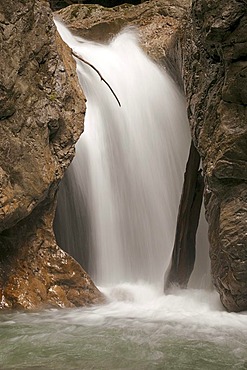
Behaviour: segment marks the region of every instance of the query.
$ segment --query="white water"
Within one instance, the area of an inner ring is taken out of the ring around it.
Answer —
[[[89,266],[89,271],[98,284],[108,284],[140,280],[163,283],[163,276],[169,262],[174,238],[177,213],[190,139],[184,99],[167,73],[152,62],[139,47],[135,32],[128,30],[118,35],[110,44],[102,45],[87,42],[74,37],[58,22],[59,31],[63,38],[75,52],[95,66],[110,84],[122,104],[120,108],[113,95],[94,70],[77,60],[77,66],[79,79],[87,98],[87,107],[84,132],[76,147],[77,153],[72,165],[74,179],[73,192],[82,193],[89,213],[90,234],[93,266]]]
[[[87,242],[93,251],[91,272],[108,299],[108,303],[104,305],[70,310],[51,310],[35,313],[13,313],[0,315],[0,367],[6,369],[50,369],[54,370],[97,369],[114,370],[118,369],[141,370],[165,369],[182,370],[192,369],[199,370],[243,370],[247,368],[247,313],[236,314],[224,312],[216,292],[202,289],[174,290],[164,296],[162,289],[164,272],[169,262],[173,243],[176,215],[189,143],[189,135],[183,98],[167,75],[151,62],[138,47],[133,32],[122,33],[109,45],[101,46],[76,39],[58,22],[59,31],[65,40],[75,51],[97,67],[113,88],[123,105],[120,109],[109,90],[91,69],[78,63],[78,73],[88,100],[85,130],[77,146],[77,155],[69,174],[69,195],[75,195],[74,199],[65,198],[66,191],[61,192],[63,202],[59,204],[62,222],[62,228],[69,240],[73,239],[72,230],[87,235]],[[208,261],[203,253],[199,256],[192,283],[198,288],[204,279]],[[206,249],[206,225],[202,224],[198,240],[198,249]]]
[[[10,369],[71,370],[83,369],[114,370],[190,370],[245,370],[247,366],[247,314],[230,314],[224,311],[220,305],[216,292],[206,292],[202,290],[175,290],[169,295],[162,295],[153,285],[126,283],[111,287],[103,290],[109,298],[109,303],[105,305],[69,310],[51,310],[35,313],[7,313],[0,315],[0,340],[1,344],[0,367],[6,370]]]

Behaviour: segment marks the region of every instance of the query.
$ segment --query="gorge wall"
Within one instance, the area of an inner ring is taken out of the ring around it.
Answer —
[[[83,121],[85,110],[84,98],[77,81],[74,62],[69,51],[56,32],[48,2],[39,0],[11,1],[0,3],[0,41],[1,45],[0,66],[0,273],[0,308],[34,308],[50,305],[58,307],[71,307],[100,302],[104,299],[84,270],[69,256],[57,246],[52,228],[58,185],[74,155],[74,146],[83,130]],[[247,25],[246,14],[247,6],[245,0],[194,0],[190,10],[188,0],[152,0],[136,5],[127,4],[107,9],[97,5],[71,5],[56,14],[78,35],[98,41],[106,41],[125,26],[139,26],[141,45],[151,57],[166,66],[180,85],[184,84],[188,105],[188,112],[193,140],[201,156],[205,182],[205,198],[206,214],[209,225],[210,250],[213,282],[220,294],[223,305],[229,310],[236,311],[247,309],[247,252],[246,234],[247,192],[246,186],[247,174],[246,159],[247,129],[246,114],[247,88],[246,81]],[[186,12],[187,20],[183,21]],[[180,75],[182,70],[183,82]]]
[[[205,197],[206,215],[209,227],[210,254],[213,283],[220,294],[223,305],[230,311],[247,310],[247,156],[247,22],[247,4],[245,0],[193,0],[191,15],[180,41],[183,46],[182,51],[184,84],[188,103],[188,113],[193,139],[202,159],[205,184]]]
[[[82,131],[85,109],[84,98],[78,83],[75,68],[75,63],[70,54],[70,50],[64,45],[56,31],[53,21],[52,13],[47,2],[32,0],[24,1],[0,2],[0,41],[1,45],[0,66],[0,275],[0,308],[36,308],[46,305],[69,307],[102,301],[102,296],[83,269],[70,257],[57,246],[53,232],[53,221],[56,195],[58,184],[74,155],[74,146]]]

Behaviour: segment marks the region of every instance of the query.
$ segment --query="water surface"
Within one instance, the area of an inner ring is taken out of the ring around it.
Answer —
[[[43,312],[29,313],[1,313],[0,318],[0,330],[1,346],[0,369],[64,369],[68,370],[77,369],[104,369],[108,370],[123,369],[139,370],[164,369],[195,369],[206,370],[247,369],[247,315],[243,313],[238,314],[225,312],[221,306],[216,293],[202,290],[174,291],[171,295],[164,296],[153,286],[141,283],[135,285],[126,283],[113,287],[103,289],[108,296],[110,302],[106,305],[87,308],[81,308],[69,310],[47,310]]]

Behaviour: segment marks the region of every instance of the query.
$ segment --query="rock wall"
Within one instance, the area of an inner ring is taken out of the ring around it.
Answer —
[[[53,25],[51,12],[46,1],[31,0],[0,2],[0,40],[1,44],[0,65],[0,290],[0,307],[5,308],[37,308],[46,305],[69,307],[100,302],[104,299],[84,270],[70,257],[56,245],[52,228],[56,195],[58,184],[74,155],[74,145],[83,130],[84,100],[75,75],[75,65],[69,51],[57,34]],[[181,67],[188,104],[188,111],[193,139],[201,155],[206,188],[205,201],[209,232],[213,282],[220,294],[223,305],[229,310],[238,311],[247,309],[247,248],[246,244],[247,196],[246,180],[247,134],[246,116],[247,86],[247,37],[246,0],[194,0],[191,13],[184,28],[177,32],[190,1],[184,0],[153,0],[135,6],[127,4],[110,9],[95,5],[87,6],[72,5],[58,13],[74,32],[84,37],[99,41],[106,41],[125,26],[138,26],[143,47],[152,58],[167,65],[179,81],[177,72]]]
[[[109,8],[105,8],[99,5],[73,5],[59,11],[56,14],[71,30],[75,34],[81,37],[98,42],[107,42],[125,27],[136,27],[140,38],[140,42],[143,48],[150,57],[161,64],[167,64],[167,58],[168,50],[172,49],[173,39],[180,24],[190,4],[190,0],[151,0],[138,5],[125,4]],[[167,67],[171,67],[172,73],[176,71],[171,64]]]
[[[0,2],[0,42],[1,46],[0,61],[0,307],[5,308],[13,307],[36,308],[43,305],[66,306],[81,305],[102,300],[102,296],[80,266],[57,247],[52,229],[55,201],[58,184],[74,155],[74,146],[82,131],[85,108],[84,99],[78,83],[75,71],[75,64],[70,54],[70,50],[64,45],[57,33],[53,23],[52,14],[47,2],[35,0]]]
[[[188,20],[186,30],[181,39],[183,46],[182,56],[185,87],[188,103],[188,112],[193,139],[201,155],[206,186],[205,196],[206,214],[209,227],[210,252],[213,282],[220,294],[223,305],[230,311],[247,310],[247,160],[247,31],[247,5],[245,0],[193,0],[191,16]]]

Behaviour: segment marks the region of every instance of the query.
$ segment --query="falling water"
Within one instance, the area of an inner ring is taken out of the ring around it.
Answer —
[[[84,132],[78,144],[76,157],[67,173],[60,191],[59,208],[56,221],[56,231],[58,238],[89,270],[108,298],[108,304],[70,310],[48,310],[41,313],[7,313],[0,315],[0,367],[6,369],[72,370],[78,369],[133,370],[183,370],[187,369],[204,370],[243,370],[247,368],[247,314],[228,314],[223,310],[216,292],[203,289],[174,290],[165,296],[162,292],[163,274],[169,262],[173,243],[176,215],[189,143],[189,136],[183,97],[166,73],[150,61],[138,47],[135,35],[131,30],[120,34],[108,45],[99,45],[75,38],[58,22],[59,30],[65,40],[73,49],[96,67],[110,84],[121,102],[121,108],[109,90],[93,70],[77,61],[78,74],[88,101]],[[203,270],[208,261],[203,253],[199,256],[192,282],[195,287],[203,279]],[[199,233],[198,246],[200,250],[205,249],[206,234],[204,220]]]
[[[89,252],[93,253],[88,269],[97,283],[104,284],[142,280],[150,282],[162,282],[164,273],[169,262],[175,232],[176,218],[183,180],[183,175],[189,147],[189,129],[186,117],[184,98],[167,73],[152,62],[139,47],[136,35],[133,30],[125,30],[106,45],[90,43],[72,36],[64,26],[58,23],[59,32],[76,53],[94,65],[111,86],[121,103],[120,107],[110,90],[100,79],[93,69],[77,60],[77,68],[80,82],[87,98],[87,107],[85,123],[85,130],[76,147],[77,153],[69,172],[73,177],[72,192],[77,193],[77,205],[87,211],[87,222],[90,232],[90,243]],[[58,210],[58,217],[67,213],[68,217],[62,229],[72,229],[70,225],[76,222],[64,207],[64,195],[62,205]],[[82,204],[78,197],[81,193]]]

